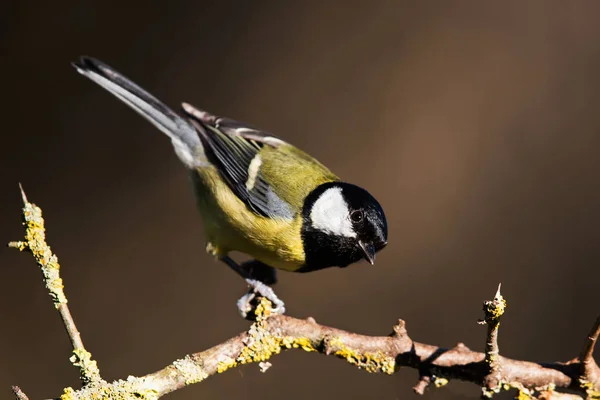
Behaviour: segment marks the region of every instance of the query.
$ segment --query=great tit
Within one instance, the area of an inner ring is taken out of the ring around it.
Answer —
[[[276,282],[274,268],[295,272],[308,272],[334,266],[345,267],[364,258],[372,265],[375,260],[375,253],[387,245],[387,224],[384,212],[378,201],[365,189],[343,181],[310,155],[271,134],[234,120],[213,115],[186,103],[182,104],[184,119],[132,81],[101,61],[88,57],[82,57],[72,65],[83,75],[107,90],[149,121],[170,138],[176,153],[190,173],[207,240],[207,251],[222,261],[246,279],[250,287],[249,293],[237,302],[243,316],[248,311],[250,302],[257,293],[268,298],[275,304],[274,311],[284,313],[284,306],[269,286]],[[238,251],[251,256],[254,260],[240,265],[227,255],[232,251]]]

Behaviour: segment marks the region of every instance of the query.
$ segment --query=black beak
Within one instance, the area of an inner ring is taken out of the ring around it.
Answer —
[[[360,240],[359,239],[358,244],[363,254],[363,257],[372,265],[374,265],[375,259],[375,250],[376,252],[374,245],[371,243],[366,243]]]

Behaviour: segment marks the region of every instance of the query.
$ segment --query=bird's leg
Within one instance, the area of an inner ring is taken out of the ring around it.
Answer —
[[[280,300],[269,285],[274,285],[277,281],[275,269],[257,260],[252,260],[239,264],[229,257],[225,256],[220,258],[222,261],[242,277],[244,278],[250,287],[250,291],[237,301],[238,309],[245,319],[247,315],[252,309],[252,302],[255,298],[257,294],[271,301],[273,305],[272,313],[284,314],[285,310],[284,302]]]

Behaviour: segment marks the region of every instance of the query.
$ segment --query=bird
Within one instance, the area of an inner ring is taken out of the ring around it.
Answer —
[[[374,265],[376,253],[385,247],[388,241],[387,221],[381,204],[365,189],[341,179],[309,154],[270,133],[233,119],[217,116],[186,103],[181,103],[181,116],[131,80],[100,60],[83,55],[73,65],[77,71],[125,103],[170,138],[176,155],[189,172],[206,239],[206,251],[236,272],[247,281],[249,292],[237,301],[238,311],[245,317],[252,308],[252,301],[261,296],[271,301],[274,313],[285,313],[285,304],[270,287],[277,282],[276,270],[304,273],[331,267],[345,267],[363,260]],[[251,257],[247,262],[237,263],[229,255],[234,250]]]

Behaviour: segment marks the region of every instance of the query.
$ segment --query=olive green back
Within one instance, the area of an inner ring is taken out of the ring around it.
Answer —
[[[296,212],[300,212],[306,197],[311,191],[321,184],[333,181],[338,181],[339,178],[318,161],[301,150],[287,143],[277,147],[265,145],[259,153],[263,161],[260,170],[263,175],[275,193],[283,200],[290,204]]]

